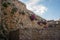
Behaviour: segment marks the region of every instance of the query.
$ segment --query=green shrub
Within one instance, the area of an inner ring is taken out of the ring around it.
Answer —
[[[7,7],[8,7],[7,3],[3,3],[2,6]]]
[[[7,8],[9,4],[10,5],[12,3],[9,2],[6,2],[2,3],[2,6]]]
[[[14,15],[15,11],[16,13],[18,9],[16,7],[12,8],[11,14],[12,12]]]
[[[25,15],[25,12],[23,10],[22,15]]]
[[[8,2],[6,3],[9,5],[12,3]]]

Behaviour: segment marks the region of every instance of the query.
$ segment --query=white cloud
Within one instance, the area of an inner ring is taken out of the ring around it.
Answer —
[[[38,4],[37,3],[41,0],[29,0],[27,3],[27,4],[32,5]]]
[[[47,10],[48,9],[44,6],[40,4],[37,4],[43,0],[27,0],[29,1],[25,2],[27,6],[27,10],[28,9],[34,12],[35,14],[40,15],[44,14]],[[25,0],[20,0],[23,1]]]

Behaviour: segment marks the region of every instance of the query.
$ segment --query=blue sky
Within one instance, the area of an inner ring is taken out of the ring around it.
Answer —
[[[27,9],[32,10],[36,15],[40,16],[45,19],[50,20],[56,20],[60,18],[60,0],[19,0],[25,3],[27,7]]]

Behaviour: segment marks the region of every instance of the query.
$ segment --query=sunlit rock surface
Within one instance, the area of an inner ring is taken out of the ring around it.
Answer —
[[[44,28],[44,25],[38,25],[37,22],[42,20],[46,20],[36,15],[31,11],[27,9],[25,4],[17,0],[0,0],[0,40],[60,40],[60,24],[55,27],[50,27],[52,28],[47,27],[49,28]],[[31,20],[30,17],[31,15],[35,15],[35,16],[34,20]]]

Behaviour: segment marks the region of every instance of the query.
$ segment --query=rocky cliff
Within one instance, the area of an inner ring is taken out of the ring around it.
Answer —
[[[44,26],[43,24],[39,25],[38,21],[45,20],[46,20],[34,14],[32,11],[29,10],[26,8],[26,5],[23,3],[17,0],[0,0],[0,40],[40,40],[40,39],[43,40],[43,39],[47,39],[48,40],[48,39],[53,39],[54,40],[54,37],[53,38],[47,38],[48,36],[46,37],[46,35],[49,35],[47,33],[50,33],[50,32],[48,32],[47,30],[43,31],[43,33],[41,33],[42,31],[39,30],[43,30]],[[54,34],[52,33],[51,35]],[[41,35],[41,36],[40,36]],[[45,35],[45,36],[44,36]],[[49,37],[50,37],[50,36]],[[43,38],[44,37],[44,38]],[[45,37],[46,37],[46,38]]]
[[[40,27],[40,25],[37,24],[37,21],[42,20],[42,18],[41,17],[39,17],[36,15],[34,13],[26,8],[26,5],[23,3],[17,0],[0,0],[0,31],[1,31],[1,33],[3,33],[6,38],[6,35],[9,34],[9,33],[12,34],[10,33],[11,31],[15,31],[19,29],[24,29],[24,28],[38,28],[41,29],[42,27]],[[2,34],[1,35],[2,35]]]
[[[0,11],[1,16],[0,17],[1,17],[1,21],[3,26],[8,28],[9,32],[11,30],[15,30],[21,27],[21,25],[24,25],[22,27],[29,27],[27,26],[31,27],[35,27],[33,28],[38,27],[40,26],[38,24],[37,26],[37,21],[40,20],[42,20],[42,18],[37,16],[38,15],[36,15],[31,11],[27,9],[25,4],[17,0],[0,0],[0,5],[1,13]],[[30,17],[30,16],[33,15],[35,16],[35,19],[34,17],[32,21]],[[5,24],[6,24],[6,25],[5,26]]]

